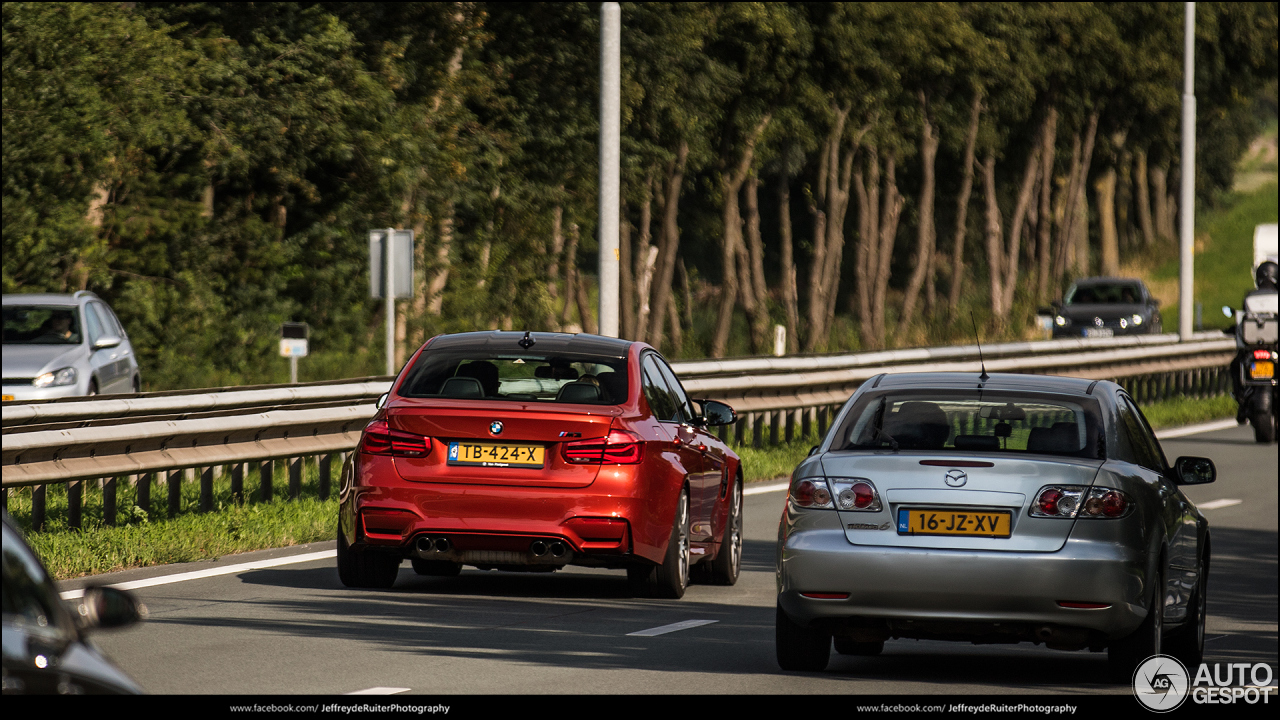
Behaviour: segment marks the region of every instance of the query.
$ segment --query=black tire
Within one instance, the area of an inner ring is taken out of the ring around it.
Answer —
[[[132,392],[136,394],[141,393],[140,376],[134,375],[132,382]]]
[[[98,385],[96,379],[91,379],[88,390],[88,396],[95,396],[99,394]]]
[[[389,553],[372,551],[357,552],[350,548],[345,539],[344,534],[339,526],[337,537],[337,565],[339,577],[344,586],[355,588],[370,588],[385,589],[393,586],[396,580],[401,560],[398,556]]]
[[[866,642],[855,641],[841,636],[834,636],[834,648],[836,652],[842,655],[859,656],[874,656],[879,655],[883,651],[884,645],[884,641]]]
[[[1112,643],[1108,649],[1108,658],[1113,678],[1119,682],[1130,682],[1138,666],[1150,656],[1161,654],[1163,645],[1163,616],[1165,588],[1163,582],[1163,558],[1152,584],[1152,595],[1147,616],[1135,631],[1128,636]]]
[[[434,560],[427,560],[415,557],[411,559],[411,564],[414,571],[419,575],[427,576],[454,577],[459,575],[463,564],[454,562]]]
[[[1249,422],[1253,426],[1256,443],[1269,444],[1276,441],[1276,419],[1271,407],[1260,407],[1261,403],[1257,403],[1249,412]],[[1257,392],[1255,396],[1267,397],[1265,393]]]
[[[731,586],[735,584],[740,575],[743,540],[743,517],[742,506],[743,502],[742,485],[740,481],[735,480],[730,490],[729,505],[729,514],[727,518],[718,554],[710,564],[710,577],[713,582],[719,585]]]
[[[685,487],[681,492],[664,562],[658,566],[634,566],[628,568],[628,578],[633,594],[642,597],[677,599],[682,597],[690,581],[690,512],[688,491]]]
[[[1184,625],[1173,632],[1164,640],[1164,651],[1179,660],[1190,672],[1202,662],[1203,657],[1207,611],[1207,583],[1209,570],[1210,548],[1206,542],[1199,564],[1197,585],[1188,604],[1188,616]]]
[[[815,628],[808,628],[798,625],[789,618],[779,604],[776,609],[775,632],[775,644],[777,661],[781,669],[789,671],[805,671],[816,672],[825,670],[829,662],[832,639],[831,634]]]

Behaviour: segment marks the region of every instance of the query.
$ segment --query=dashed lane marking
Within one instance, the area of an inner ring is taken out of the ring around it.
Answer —
[[[345,694],[348,695],[388,695],[408,692],[411,688],[383,687],[374,687]]]
[[[114,584],[110,586],[122,590],[129,590],[237,573],[332,558],[336,557],[336,549],[298,555],[237,564],[201,570],[154,577],[141,580]],[[79,598],[84,595],[84,589],[76,589],[60,593],[61,598],[65,600]]]
[[[1242,504],[1243,501],[1239,499],[1224,498],[1203,503],[1198,503],[1197,507],[1202,510],[1212,510],[1224,508]]]
[[[660,635],[710,624],[718,622],[717,620],[696,619],[694,620],[688,620],[635,632],[627,634],[629,636],[647,637]]]
[[[752,495],[786,490],[790,484],[786,482],[778,483],[751,487],[747,487],[743,492],[744,495]]]

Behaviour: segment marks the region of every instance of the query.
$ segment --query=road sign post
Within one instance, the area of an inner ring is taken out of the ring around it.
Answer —
[[[369,231],[370,264],[370,280],[371,298],[385,300],[386,329],[385,344],[387,375],[395,375],[395,299],[407,299],[413,297],[414,256],[413,252],[414,230],[400,230],[390,228]],[[385,291],[389,285],[392,291]]]
[[[281,325],[281,335],[279,351],[281,356],[289,358],[290,362],[290,383],[297,384],[297,366],[298,358],[307,356],[309,352],[309,327],[307,323],[286,322]]]

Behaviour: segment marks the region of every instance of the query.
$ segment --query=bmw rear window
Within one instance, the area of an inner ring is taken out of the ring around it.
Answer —
[[[423,352],[408,373],[398,393],[403,397],[460,399],[615,405],[623,403],[628,395],[627,359],[567,353],[491,353],[481,350],[449,349]]]
[[[991,453],[1025,453],[1099,459],[1105,456],[1101,432],[1100,410],[1094,398],[1042,394],[978,391],[913,390],[875,393],[863,396],[837,430],[832,449],[855,450],[880,450],[969,451]]]

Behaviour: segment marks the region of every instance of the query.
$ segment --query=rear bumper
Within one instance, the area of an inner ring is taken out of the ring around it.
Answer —
[[[377,547],[397,551],[405,557],[420,556],[415,549],[420,538],[445,539],[451,552],[430,558],[482,565],[556,564],[550,556],[540,556],[530,549],[534,541],[562,541],[572,554],[562,561],[578,564],[624,564],[638,557],[660,562],[670,530],[670,517],[663,522],[654,516],[657,511],[634,477],[634,466],[604,466],[591,487],[569,489],[497,485],[405,482],[378,471],[376,458],[354,473],[359,480],[342,494],[340,513],[352,547]]]
[[[1146,616],[1145,598],[1146,555],[1109,544],[1069,540],[1059,552],[1031,553],[927,549],[851,545],[840,528],[807,530],[787,537],[780,548],[777,575],[779,604],[794,621],[803,624],[870,624],[898,637],[975,637],[1007,633],[1027,640],[1045,628],[1076,629],[1082,646],[1129,635]],[[1061,607],[1060,601],[1106,604],[1106,608],[1082,609]],[[802,593],[849,593],[844,599],[806,598]]]

